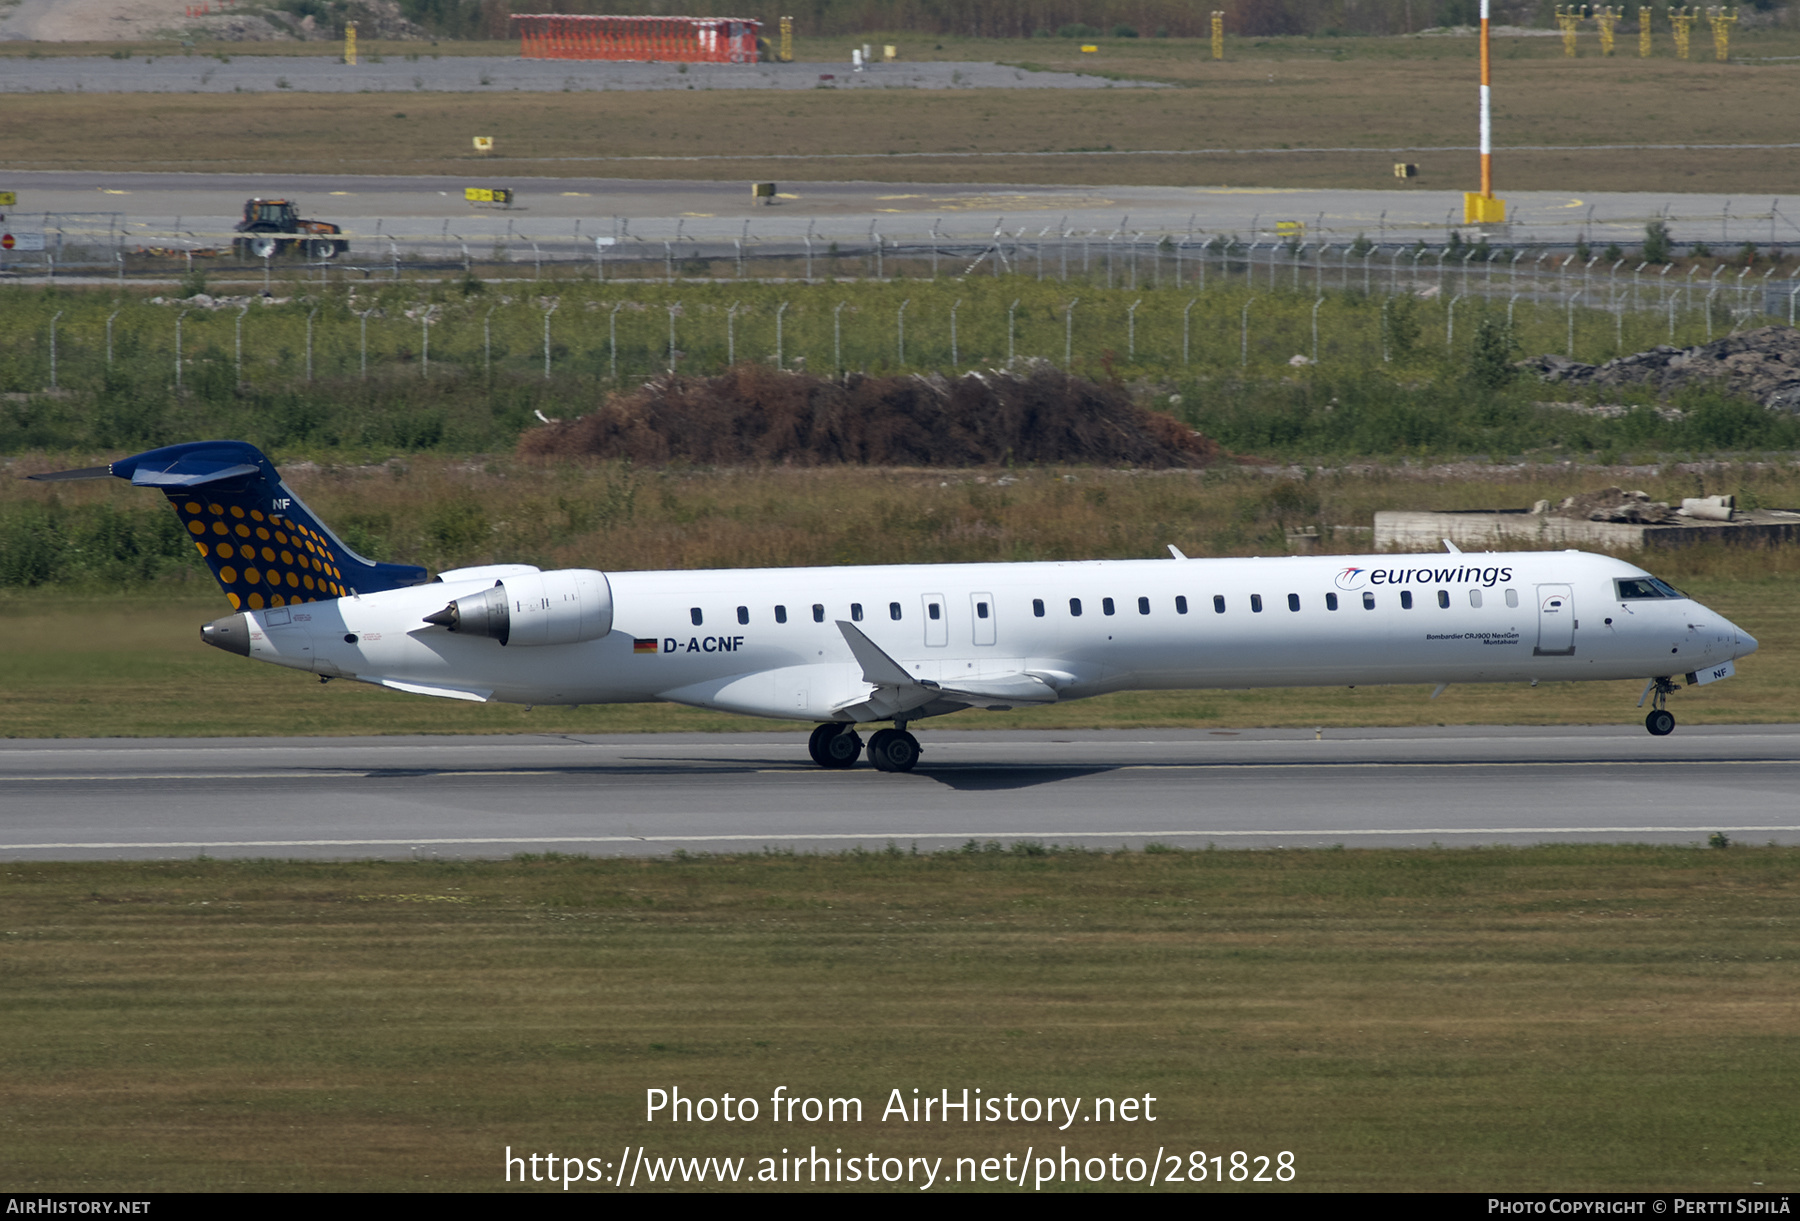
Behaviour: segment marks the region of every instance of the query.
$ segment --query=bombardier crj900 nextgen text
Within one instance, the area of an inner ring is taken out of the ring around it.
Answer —
[[[164,492],[236,611],[201,628],[203,641],[234,653],[332,678],[351,678],[405,692],[464,700],[566,705],[658,701],[817,724],[809,750],[824,768],[851,767],[865,750],[855,724],[890,721],[866,745],[877,768],[905,772],[920,756],[909,723],[968,708],[1013,709],[1126,690],[1645,679],[1650,733],[1669,734],[1675,722],[1664,703],[1682,676],[1690,685],[1724,678],[1758,643],[1732,623],[1630,563],[1577,551],[1198,560],[1150,560],[609,573],[501,564],[439,573],[358,557],[307,510],[257,448],[224,440],[166,447],[93,469],[33,477],[52,480],[114,476]]]

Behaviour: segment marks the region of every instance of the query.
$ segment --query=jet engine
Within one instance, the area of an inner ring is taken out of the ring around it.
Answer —
[[[578,569],[512,575],[496,582],[494,587],[453,600],[442,610],[425,617],[427,623],[445,627],[448,631],[493,638],[503,645],[527,646],[569,644],[605,637],[612,629],[613,607],[610,585],[603,572]]]

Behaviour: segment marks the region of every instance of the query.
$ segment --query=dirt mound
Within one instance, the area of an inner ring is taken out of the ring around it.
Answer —
[[[532,430],[521,438],[518,451],[525,456],[625,458],[651,464],[680,460],[706,465],[778,464],[966,467],[1015,462],[1031,464],[1080,463],[1158,468],[1207,466],[1225,456],[1215,443],[1168,416],[1141,409],[1121,390],[1072,377],[1044,364],[1021,373],[990,371],[949,380],[941,376],[851,377],[839,380],[742,364],[717,377],[667,377],[610,398],[600,410],[578,419]]]
[[[1521,367],[1549,382],[1602,386],[1650,384],[1664,395],[1689,384],[1712,382],[1725,392],[1756,400],[1771,410],[1800,413],[1800,330],[1784,326],[1767,326],[1687,349],[1664,345],[1595,366],[1548,354],[1520,362]]]

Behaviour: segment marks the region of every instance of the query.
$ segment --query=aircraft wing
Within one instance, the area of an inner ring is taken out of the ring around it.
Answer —
[[[941,700],[981,706],[1052,703],[1058,699],[1057,689],[1040,677],[1023,671],[961,679],[948,684],[914,677],[849,621],[836,622],[861,670],[864,681],[876,689],[839,702],[833,710],[851,714],[857,721],[882,720]]]

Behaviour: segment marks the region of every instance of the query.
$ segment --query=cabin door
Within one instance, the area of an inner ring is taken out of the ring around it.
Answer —
[[[1573,655],[1574,651],[1573,641],[1574,619],[1572,592],[1570,585],[1537,585],[1536,590],[1539,604],[1538,642],[1533,654],[1541,656]]]

